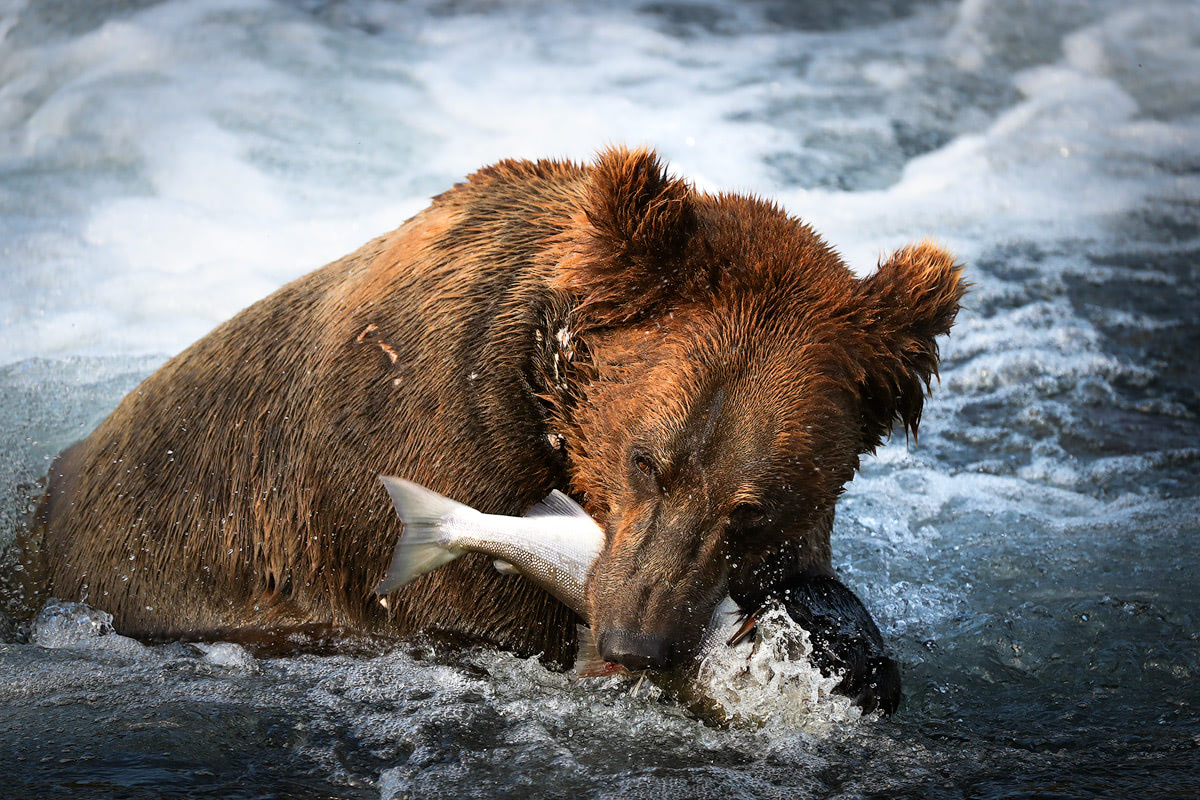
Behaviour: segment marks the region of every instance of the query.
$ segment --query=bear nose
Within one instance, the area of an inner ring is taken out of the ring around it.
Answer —
[[[599,653],[605,661],[618,663],[631,670],[655,669],[665,667],[669,660],[669,646],[666,636],[632,631],[620,628],[611,628],[601,631],[597,642]]]

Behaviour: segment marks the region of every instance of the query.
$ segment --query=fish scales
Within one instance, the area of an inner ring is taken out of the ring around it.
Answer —
[[[461,513],[455,512],[445,519],[445,529],[454,531],[445,536],[448,546],[486,554],[512,565],[518,572],[555,596],[578,614],[585,617],[587,572],[599,551],[602,536],[593,523],[594,534],[587,530],[588,524],[581,524],[572,518],[521,518],[519,527],[511,524],[512,518],[475,512]]]

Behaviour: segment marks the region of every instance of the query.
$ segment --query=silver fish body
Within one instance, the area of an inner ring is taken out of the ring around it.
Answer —
[[[536,584],[586,619],[586,574],[604,546],[604,532],[578,504],[557,490],[522,517],[485,514],[414,483],[399,478],[380,476],[405,527],[395,549],[387,575],[374,591],[382,597],[444,564],[470,552],[484,553],[497,560],[496,568],[505,573],[514,570]]]

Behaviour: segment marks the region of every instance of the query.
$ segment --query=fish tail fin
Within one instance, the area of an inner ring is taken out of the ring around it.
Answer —
[[[626,668],[618,664],[606,662],[599,653],[593,629],[584,625],[576,625],[578,648],[576,658],[576,675],[574,680],[578,681],[586,678],[605,677],[630,673]]]
[[[465,551],[455,550],[445,545],[444,517],[455,511],[467,507],[413,482],[389,476],[380,476],[380,480],[387,490],[403,526],[403,531],[396,545],[387,574],[375,589],[377,595],[383,596],[405,585],[419,577],[463,555]]]

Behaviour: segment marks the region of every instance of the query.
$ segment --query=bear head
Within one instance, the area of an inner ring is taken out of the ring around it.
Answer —
[[[668,174],[650,151],[614,149],[601,154],[588,172],[578,211],[554,248],[554,288],[571,298],[570,333],[586,349],[589,364],[577,380],[570,419],[564,422],[572,487],[606,531],[606,545],[588,577],[589,614],[602,656],[631,668],[665,667],[692,654],[716,604],[727,591],[745,608],[753,608],[789,578],[801,574],[831,574],[830,537],[835,502],[858,466],[860,454],[874,450],[897,422],[916,435],[924,398],[939,363],[936,336],[949,332],[965,288],[956,259],[929,241],[903,248],[882,262],[874,274],[859,280],[811,229],[772,204],[749,196],[704,194]]]

